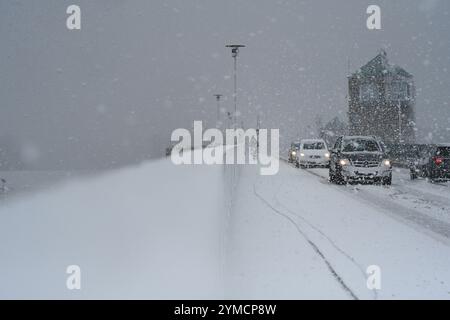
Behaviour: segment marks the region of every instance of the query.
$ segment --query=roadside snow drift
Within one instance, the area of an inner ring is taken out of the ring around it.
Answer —
[[[139,166],[59,185],[40,194],[17,200],[0,207],[0,298],[176,298],[221,298],[220,256],[223,203],[222,168],[217,166],[174,166],[168,158]],[[66,268],[70,265],[78,265],[81,269],[81,290],[68,290],[66,286]]]

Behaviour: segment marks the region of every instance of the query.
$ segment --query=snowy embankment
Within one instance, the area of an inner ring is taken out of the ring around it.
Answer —
[[[99,176],[62,183],[35,195],[28,195],[0,205],[0,298],[222,298],[221,284],[223,205],[223,168],[219,166],[174,166],[168,158],[134,167],[103,174]],[[78,265],[81,269],[81,290],[67,290],[66,285],[66,268],[70,265]]]

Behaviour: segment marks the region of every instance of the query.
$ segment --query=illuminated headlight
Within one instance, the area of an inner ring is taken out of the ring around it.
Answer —
[[[290,153],[294,156],[297,154],[295,153],[297,152],[293,151]]]
[[[389,167],[391,166],[391,164],[390,160],[386,159],[382,161],[383,165]]]
[[[345,166],[350,164],[349,160],[347,159],[341,159],[339,162],[341,166]]]
[[[300,153],[300,156],[303,157],[306,155],[304,153]]]
[[[328,152],[324,154],[325,158],[329,158],[330,156],[330,152],[329,154]]]

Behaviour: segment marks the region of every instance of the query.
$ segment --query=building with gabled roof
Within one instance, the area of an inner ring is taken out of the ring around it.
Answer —
[[[349,109],[348,113],[349,121],[349,133],[352,135],[373,135],[378,136],[387,143],[394,144],[410,144],[415,142],[415,116],[414,112],[415,102],[415,88],[413,76],[402,68],[389,63],[386,52],[383,49],[378,55],[354,73],[348,76],[349,96]]]

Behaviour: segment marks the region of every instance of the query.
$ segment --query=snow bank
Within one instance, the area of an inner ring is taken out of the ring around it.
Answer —
[[[59,185],[50,190],[9,203],[0,208],[0,298],[60,298],[64,299],[81,298],[169,298],[174,299],[221,298],[221,258],[223,191],[223,168],[218,166],[174,166],[169,159],[164,159],[90,178],[84,178]],[[67,290],[66,285],[66,268],[70,265],[78,265],[81,269],[81,290]]]

